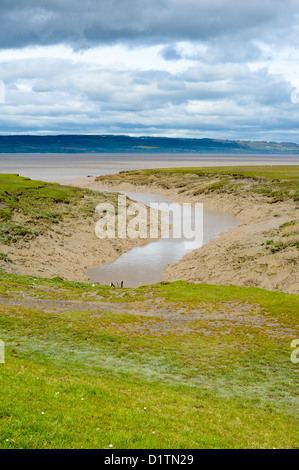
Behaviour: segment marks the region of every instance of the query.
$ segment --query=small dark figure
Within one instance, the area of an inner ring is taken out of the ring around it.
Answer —
[[[121,281],[121,286],[120,286],[122,289],[123,285],[123,281]]]
[[[111,281],[110,285],[111,287],[115,287],[115,286]]]

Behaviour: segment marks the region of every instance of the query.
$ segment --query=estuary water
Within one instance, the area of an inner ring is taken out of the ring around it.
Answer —
[[[130,154],[123,153],[121,154],[105,153],[75,154],[40,154],[36,153],[12,154],[6,154],[0,154],[0,173],[16,173],[34,179],[39,179],[47,181],[55,180],[61,178],[69,178],[82,177],[90,175],[96,176],[106,174],[111,174],[126,170],[153,168],[179,167],[196,166],[210,166],[280,164],[298,164],[299,157],[295,155],[247,155],[225,154]]]

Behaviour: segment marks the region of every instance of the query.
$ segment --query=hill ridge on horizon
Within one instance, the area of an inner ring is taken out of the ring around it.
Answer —
[[[299,154],[299,144],[290,142],[217,139],[208,138],[149,136],[142,136],[136,137],[127,135],[101,134],[97,135],[83,134],[32,135],[28,134],[26,135],[4,135],[0,136],[0,153],[119,153],[229,153],[235,153],[239,154],[254,153],[258,153]]]

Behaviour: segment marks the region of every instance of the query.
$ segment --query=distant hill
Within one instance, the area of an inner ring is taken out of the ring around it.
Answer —
[[[102,153],[215,153],[239,153],[237,154],[258,153],[299,154],[299,145],[295,143],[282,142],[248,141],[232,140],[180,138],[154,137],[132,137],[124,135],[63,135],[51,136],[14,135],[10,136],[0,136],[0,153],[89,153],[93,152]]]

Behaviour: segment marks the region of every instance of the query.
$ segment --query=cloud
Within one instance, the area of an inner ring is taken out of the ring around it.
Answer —
[[[160,52],[161,57],[165,58],[164,59],[169,61],[174,60],[179,60],[182,58],[182,54],[176,45],[170,45],[163,47],[163,48]]]
[[[256,42],[255,40],[245,40],[237,37],[235,41],[233,37],[226,38],[221,38],[221,41],[212,41],[207,45],[204,48],[200,45],[196,47],[190,52],[187,51],[180,54],[179,58],[183,59],[199,61],[212,64],[218,63],[248,63],[268,59],[269,57]]]
[[[156,70],[120,70],[67,60],[55,59],[27,59],[1,64],[5,71],[6,101],[1,106],[0,124],[3,133],[15,131],[22,132],[59,132],[118,133],[128,133],[132,135],[183,135],[196,137],[209,136],[228,138],[257,138],[263,130],[278,131],[283,128],[282,134],[286,135],[296,128],[299,116],[299,109],[290,99],[292,89],[289,83],[280,76],[270,74],[266,68],[255,71],[243,64],[225,65],[220,68],[209,64],[193,66],[182,72],[171,72]],[[286,132],[286,121],[290,130]]]
[[[299,105],[294,97],[299,89],[298,72],[298,23],[299,3],[294,0],[225,0],[104,0],[44,0],[2,0],[0,4],[0,77],[6,87],[0,106],[1,133],[14,132],[127,133],[133,135],[176,135],[198,137],[241,138],[262,139],[299,140],[295,133],[299,117]]]
[[[210,41],[211,39],[235,36],[247,38],[253,34],[257,37],[262,37],[270,32],[273,39],[284,31],[290,33],[292,25],[296,25],[296,16],[299,10],[298,2],[294,0],[251,0],[250,2],[243,0],[168,0],[91,0],[84,2],[80,0],[47,0],[41,4],[40,0],[3,0],[0,6],[0,42],[3,48],[13,48],[31,45],[50,45],[62,43],[78,48],[90,47],[100,43],[114,43],[124,41],[133,45],[135,41],[162,44],[186,40],[197,41]]]

